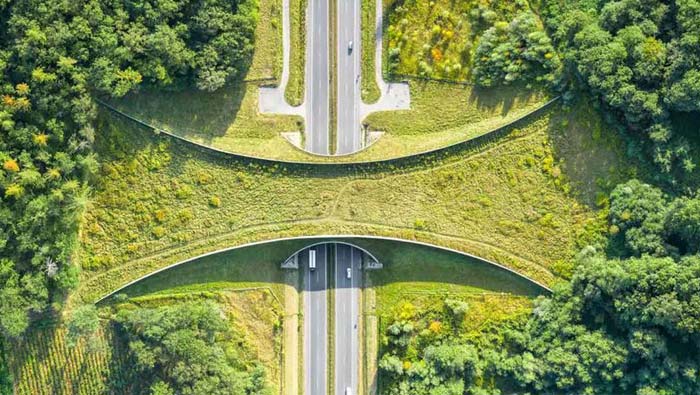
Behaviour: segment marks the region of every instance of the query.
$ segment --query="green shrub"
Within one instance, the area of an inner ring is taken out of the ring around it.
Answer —
[[[209,205],[216,208],[221,206],[221,199],[217,196],[212,196],[209,200]]]
[[[159,239],[163,237],[166,233],[166,229],[164,227],[160,226],[157,226],[153,228],[152,232],[155,237]]]

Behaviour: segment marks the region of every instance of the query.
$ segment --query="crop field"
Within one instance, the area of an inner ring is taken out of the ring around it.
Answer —
[[[141,392],[135,372],[130,369],[128,346],[120,339],[114,326],[105,322],[101,326],[91,344],[81,341],[73,348],[66,344],[66,329],[58,323],[51,323],[35,329],[21,340],[9,345],[9,365],[16,379],[17,395],[55,395],[111,393],[128,394]],[[240,335],[243,340],[236,345],[246,359],[260,361],[265,368],[268,384],[274,394],[278,393],[281,383],[280,360],[280,317],[282,306],[270,289],[265,287],[237,289],[233,285],[224,290],[213,287],[205,292],[179,290],[175,292],[141,296],[128,301],[141,307],[155,306],[202,298],[212,299],[222,306],[235,333]],[[108,308],[104,308],[102,314],[108,314]]]
[[[16,389],[18,395],[81,394],[89,395],[104,392],[109,388],[111,382],[128,381],[128,374],[123,365],[127,352],[125,345],[114,338],[112,329],[108,326],[103,326],[96,335],[97,341],[91,350],[83,341],[73,348],[67,346],[65,340],[65,328],[50,326],[34,330],[19,342],[10,345],[9,364],[17,380]]]
[[[514,129],[500,141],[402,168],[353,169],[271,166],[243,162],[205,153],[165,137],[158,137],[111,116],[103,116],[97,141],[101,162],[101,177],[84,220],[80,257],[84,270],[81,295],[91,300],[134,278],[171,263],[220,248],[277,237],[322,234],[373,234],[416,239],[452,247],[503,263],[547,284],[563,269],[559,266],[576,252],[578,236],[599,237],[605,230],[595,195],[605,186],[595,180],[602,175],[623,179],[629,176],[624,163],[615,153],[608,131],[593,119],[585,104],[568,113],[556,107],[523,127]],[[590,138],[592,131],[600,135],[585,147],[573,145],[579,138],[561,138],[562,133],[581,133],[581,141]],[[586,171],[576,168],[585,160],[589,165]]]

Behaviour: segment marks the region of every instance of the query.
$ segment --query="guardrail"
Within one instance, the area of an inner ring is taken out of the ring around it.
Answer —
[[[419,75],[399,73],[394,73],[386,71],[385,74],[385,80],[390,81],[398,81],[413,80],[429,82],[433,82],[447,84],[457,85],[462,86],[474,87],[477,85],[472,82],[465,80],[455,80],[423,76]]]
[[[461,141],[442,147],[427,150],[407,155],[383,159],[341,162],[321,161],[301,161],[267,158],[231,152],[200,143],[151,124],[124,112],[100,99],[95,99],[97,103],[108,110],[158,134],[163,134],[203,151],[246,162],[255,162],[267,165],[281,164],[311,167],[322,167],[331,168],[336,167],[350,168],[354,167],[361,171],[388,165],[403,166],[436,159],[454,154],[459,151],[473,149],[495,140],[507,134],[511,128],[538,115],[551,107],[560,100],[561,96],[557,96],[518,118],[504,125],[500,126],[473,138]]]

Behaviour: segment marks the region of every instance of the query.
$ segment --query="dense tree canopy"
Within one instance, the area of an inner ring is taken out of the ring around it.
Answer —
[[[614,394],[664,395],[697,393],[700,389],[700,300],[700,257],[687,257],[678,262],[670,258],[645,257],[622,261],[585,253],[570,283],[560,284],[551,297],[538,300],[531,316],[487,330],[476,338],[459,336],[437,337],[427,333],[412,333],[419,338],[417,350],[406,348],[407,343],[393,340],[407,335],[389,330],[386,351],[378,365],[389,382],[389,394],[490,394],[513,393],[542,394]],[[410,320],[403,322],[400,326],[410,325]]]
[[[690,173],[696,165],[692,152],[693,143],[697,143],[699,137],[696,121],[690,134],[682,135],[673,121],[674,114],[691,113],[700,119],[700,24],[700,2],[696,0],[651,0],[647,1],[621,0],[606,2],[593,2],[582,0],[569,2],[545,2],[545,18],[564,54],[567,63],[608,107],[619,114],[619,118],[626,127],[648,145],[654,160],[667,172],[678,168]]]
[[[12,336],[18,336],[28,324],[27,312],[42,310],[51,298],[51,290],[65,290],[75,286],[78,277],[77,266],[70,261],[76,241],[78,220],[87,201],[88,184],[97,167],[91,148],[95,135],[92,124],[96,110],[91,96],[98,94],[120,96],[144,82],[162,87],[194,84],[201,89],[214,90],[239,75],[249,62],[252,51],[253,32],[257,17],[256,1],[250,0],[233,1],[219,0],[196,1],[152,0],[117,2],[102,0],[20,0],[0,3],[0,145],[0,331]]]
[[[560,66],[560,62],[549,37],[544,31],[535,13],[528,11],[521,13],[509,23],[505,22],[497,22],[485,32],[479,41],[474,57],[474,63],[473,76],[477,84],[484,86],[502,85],[517,81],[540,82],[552,82]]]
[[[665,256],[669,255],[677,258],[682,255],[698,253],[700,249],[700,194],[672,199],[656,187],[633,180],[617,186],[611,193],[609,217],[612,235],[622,239],[624,245],[623,256],[649,254],[657,256]]]
[[[237,341],[221,311],[214,303],[199,303],[191,302],[156,308],[142,308],[134,310],[124,310],[119,313],[117,320],[122,325],[129,340],[129,350],[142,379],[147,383],[152,395],[173,394],[222,394],[261,395],[270,393],[265,387],[265,377],[263,367],[254,363],[251,367],[238,353],[238,348],[233,345]]]

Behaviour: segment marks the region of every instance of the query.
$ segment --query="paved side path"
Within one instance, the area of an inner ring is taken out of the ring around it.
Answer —
[[[383,20],[383,0],[376,0],[375,42],[375,77],[381,94],[380,98],[376,103],[370,104],[361,103],[360,118],[363,119],[373,112],[383,111],[404,110],[410,109],[410,98],[409,87],[407,83],[388,83],[384,81],[382,73]]]
[[[258,104],[259,112],[265,114],[297,115],[304,117],[305,113],[305,104],[295,107],[288,104],[285,98],[285,91],[289,80],[290,48],[290,29],[289,0],[282,0],[283,38],[283,63],[282,72],[279,85],[275,87],[261,87],[259,91]]]

